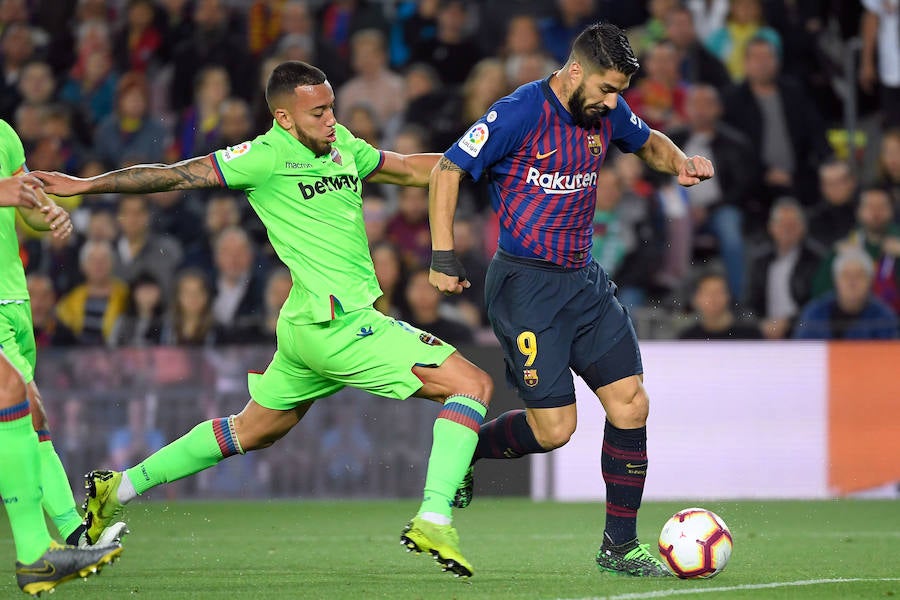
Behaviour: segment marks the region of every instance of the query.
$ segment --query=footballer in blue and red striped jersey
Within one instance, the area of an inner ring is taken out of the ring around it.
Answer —
[[[687,157],[667,136],[648,127],[620,96],[639,66],[623,32],[612,24],[595,24],[577,36],[567,63],[546,79],[527,84],[494,104],[441,158],[430,179],[430,219],[433,253],[429,281],[443,293],[461,293],[469,285],[453,249],[452,225],[461,179],[465,173],[476,180],[486,178],[500,225],[498,251],[491,262],[485,282],[486,312],[504,353],[508,381],[515,386],[527,409],[510,411],[481,426],[473,462],[483,458],[511,458],[548,451],[566,444],[575,430],[577,420],[573,371],[593,389],[606,412],[603,444],[597,446],[606,488],[606,524],[595,560],[600,570],[645,577],[665,577],[670,571],[637,540],[636,521],[647,473],[646,426],[650,402],[642,383],[643,368],[637,338],[630,317],[615,296],[616,287],[590,253],[599,171],[611,143],[624,152],[634,152],[653,169],[676,176],[681,185],[694,185],[714,175],[711,162],[702,156]],[[466,506],[472,497],[472,468],[456,494],[456,506]]]
[[[623,152],[634,152],[642,147],[650,135],[650,128],[619,98],[615,107],[589,129],[579,126],[551,89],[548,78],[522,85],[512,94],[498,101],[445,153],[445,157],[467,172],[475,180],[489,176],[492,207],[498,214],[500,225],[499,247],[511,255],[542,259],[566,267],[581,267],[590,263],[597,178],[597,173],[612,142]]]

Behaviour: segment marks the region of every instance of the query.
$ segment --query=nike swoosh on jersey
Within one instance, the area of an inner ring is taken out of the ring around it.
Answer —
[[[648,466],[648,463],[638,464],[626,463],[626,468],[632,469],[645,468]]]
[[[558,151],[558,148],[557,148],[545,153],[536,153],[535,158],[539,160],[546,158],[552,155]]]

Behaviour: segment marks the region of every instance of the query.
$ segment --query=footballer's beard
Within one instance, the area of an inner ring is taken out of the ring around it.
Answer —
[[[298,128],[297,131],[297,139],[305,146],[315,154],[316,158],[330,154],[332,149],[332,142],[320,140],[308,135]]]
[[[584,98],[584,92],[585,86],[583,82],[572,93],[568,102],[570,112],[576,125],[585,129],[592,129],[598,126],[601,118],[606,116],[610,110],[606,105],[587,107]]]

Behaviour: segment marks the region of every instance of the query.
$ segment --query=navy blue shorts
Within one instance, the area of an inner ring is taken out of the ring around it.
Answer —
[[[507,381],[518,390],[526,405],[532,408],[549,408],[574,403],[574,384],[570,369],[582,377],[592,390],[643,372],[637,338],[628,312],[615,297],[616,287],[596,261],[582,268],[568,269],[542,261],[516,257],[499,250],[492,260],[487,273],[485,296],[488,316],[505,355]]]

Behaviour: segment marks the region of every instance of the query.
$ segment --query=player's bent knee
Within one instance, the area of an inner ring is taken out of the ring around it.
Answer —
[[[645,426],[649,413],[649,397],[642,385],[638,385],[627,394],[620,395],[607,404],[607,418],[615,427],[631,429]]]
[[[558,424],[551,427],[544,427],[534,431],[535,438],[542,448],[549,451],[564,446],[570,439],[575,429],[567,424]]]

